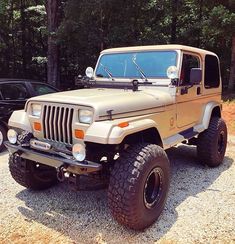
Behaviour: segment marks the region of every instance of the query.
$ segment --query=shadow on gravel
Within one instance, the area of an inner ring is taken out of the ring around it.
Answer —
[[[27,190],[23,190],[17,194],[17,198],[25,202],[26,207],[18,207],[19,211],[24,215],[27,221],[35,221],[55,230],[68,237],[76,243],[88,243],[95,242],[95,236],[97,236],[100,232],[107,243],[116,243],[114,239],[122,240],[123,243],[134,242],[146,242],[148,237],[153,237],[152,241],[156,241],[166,234],[178,218],[178,214],[176,208],[189,197],[196,197],[197,194],[208,190],[213,191],[210,187],[217,178],[232,165],[233,159],[226,157],[223,164],[219,167],[213,169],[200,165],[196,157],[196,151],[194,147],[184,146],[175,147],[167,151],[169,157],[172,164],[172,173],[171,186],[166,206],[162,214],[157,222],[143,232],[132,231],[120,226],[113,220],[107,205],[107,190],[92,191],[86,192],[74,192],[68,189],[65,184],[61,184],[46,191],[42,192],[34,192]]]

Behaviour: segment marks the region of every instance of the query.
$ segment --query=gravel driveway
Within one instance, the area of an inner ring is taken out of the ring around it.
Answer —
[[[195,148],[183,146],[171,149],[168,154],[172,163],[172,176],[171,187],[166,207],[159,219],[154,225],[143,232],[135,232],[118,225],[112,218],[107,205],[107,190],[84,192],[74,192],[68,189],[66,184],[61,184],[46,191],[37,193],[25,189],[13,181],[10,175],[7,163],[8,155],[5,151],[0,157],[0,243],[78,243],[124,243],[219,243],[235,243],[235,162],[235,144],[231,140],[222,166],[212,169],[198,165]]]

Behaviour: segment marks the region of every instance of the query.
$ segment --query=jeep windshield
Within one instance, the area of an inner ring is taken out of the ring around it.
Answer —
[[[102,55],[97,66],[96,73],[96,77],[103,78],[110,78],[110,77],[103,67],[107,67],[113,78],[134,79],[143,79],[143,75],[140,74],[140,69],[137,68],[135,62],[136,62],[141,69],[141,70],[147,78],[157,79],[162,78],[167,78],[167,70],[169,66],[177,66],[177,52],[173,51],[147,51],[145,52],[136,52],[118,53],[106,54]]]

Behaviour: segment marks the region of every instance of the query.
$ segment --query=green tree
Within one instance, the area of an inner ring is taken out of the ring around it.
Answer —
[[[42,34],[42,30],[45,25],[45,11],[42,11],[42,7],[43,1],[35,1],[23,0],[19,1],[8,0],[4,1],[1,1],[0,10],[0,22],[1,26],[0,33],[0,77],[17,77],[43,79],[45,76],[45,67],[38,65],[36,57],[46,57],[45,43],[46,37]]]
[[[230,68],[232,57],[231,53],[232,47],[232,39],[234,35],[235,17],[234,0],[192,0],[188,1],[184,0],[107,0],[69,0],[65,1],[53,0],[22,0],[18,1],[8,0],[2,0],[0,4],[0,76],[25,77],[43,79],[53,84],[59,83],[60,78],[62,87],[67,86],[69,81],[73,82],[76,75],[83,74],[86,66],[95,64],[100,51],[105,48],[124,46],[178,43],[208,49],[217,53],[221,60],[222,74],[225,86],[227,86],[230,77],[230,88],[234,83],[234,65]]]

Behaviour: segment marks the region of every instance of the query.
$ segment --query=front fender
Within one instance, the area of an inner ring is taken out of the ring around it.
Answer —
[[[134,121],[128,121],[129,125],[126,127],[122,128],[118,126],[119,122],[112,121],[98,122],[94,122],[89,128],[86,132],[85,141],[103,144],[120,144],[126,136],[130,135],[137,132],[145,130],[150,128],[154,128],[158,129],[156,124],[153,120],[149,119],[140,119],[142,120]]]
[[[8,126],[17,128],[30,132],[32,132],[32,128],[26,112],[23,110],[17,110],[19,111],[14,111],[11,116],[8,122]]]

